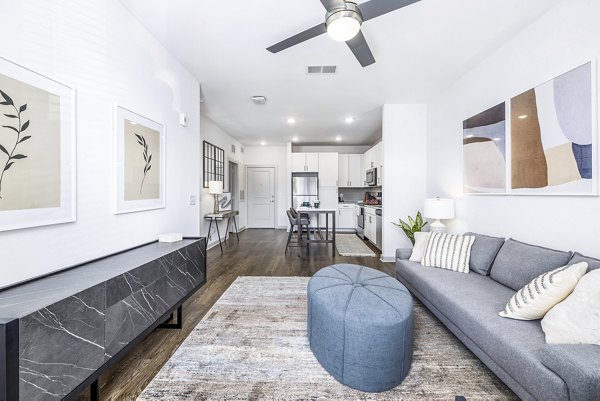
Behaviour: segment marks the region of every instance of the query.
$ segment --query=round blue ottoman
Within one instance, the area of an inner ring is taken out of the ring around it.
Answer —
[[[409,372],[412,360],[413,328],[413,300],[408,290],[395,279],[384,273],[367,267],[348,264],[339,264],[327,267],[317,272],[310,280],[308,286],[308,335],[311,349],[320,364],[337,380],[343,384],[355,389],[367,392],[380,392],[388,390],[400,384]]]

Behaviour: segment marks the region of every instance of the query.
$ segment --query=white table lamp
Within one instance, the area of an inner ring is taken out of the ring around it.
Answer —
[[[455,216],[454,205],[454,201],[451,199],[434,198],[436,199],[426,199],[424,206],[424,214],[425,218],[436,219],[430,226],[430,231],[432,232],[445,233],[446,229],[445,225],[440,221],[443,219],[453,219]]]
[[[214,196],[214,212],[215,214],[219,213],[218,196],[218,195],[223,193],[223,182],[221,181],[209,181],[209,186],[208,190],[209,194],[213,194]]]

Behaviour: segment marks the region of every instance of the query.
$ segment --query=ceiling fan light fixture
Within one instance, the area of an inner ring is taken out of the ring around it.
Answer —
[[[326,16],[327,32],[331,38],[337,41],[347,41],[355,37],[359,32],[363,21],[362,16],[358,7],[355,3],[346,2],[343,7],[331,10]]]

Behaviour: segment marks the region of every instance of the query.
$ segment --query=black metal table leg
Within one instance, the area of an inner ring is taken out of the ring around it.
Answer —
[[[221,240],[220,233],[218,225],[218,220],[215,220],[216,229],[217,229],[219,243],[221,251],[222,254],[223,252],[222,244]]]
[[[336,254],[336,217],[335,213],[336,212],[332,213],[332,217],[333,233],[332,231],[333,244],[332,257],[335,258]]]
[[[326,231],[325,240],[327,241],[329,238],[328,232],[329,222],[329,213],[325,213],[326,219]]]
[[[208,240],[210,240],[211,229],[212,227],[213,218],[211,216],[210,220],[207,236]]]
[[[239,242],[239,233],[236,221],[235,216],[233,216],[233,220],[236,232],[236,234],[238,242]]]
[[[90,386],[90,400],[93,401],[99,401],[100,399],[99,385],[98,380],[95,380]]]
[[[176,312],[177,318],[177,322],[175,323],[165,323],[172,320],[172,313],[170,318],[164,323],[159,325],[157,328],[172,329],[181,329],[183,325],[183,320],[182,311],[183,305],[181,305],[177,308]]]

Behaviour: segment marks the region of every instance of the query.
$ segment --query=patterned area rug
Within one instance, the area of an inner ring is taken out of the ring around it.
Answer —
[[[351,389],[337,382],[320,365],[310,350],[306,333],[306,290],[308,277],[240,277],[229,288],[207,314],[140,396],[139,400],[406,400],[455,400],[455,396],[465,396],[467,401],[480,400],[519,400],[516,396],[419,303],[415,303],[414,319],[415,323],[414,358],[410,374],[401,385],[387,392],[371,394]]]
[[[363,256],[376,257],[376,255],[357,235],[353,234],[336,234],[336,248],[340,256]]]

